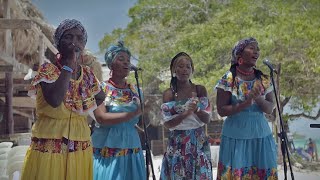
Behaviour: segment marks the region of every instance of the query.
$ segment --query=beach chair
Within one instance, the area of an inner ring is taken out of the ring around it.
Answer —
[[[11,149],[8,153],[8,160],[9,162],[11,158],[17,155],[21,155],[25,156],[26,153],[29,147],[30,146],[16,146],[12,148]]]
[[[4,148],[0,148],[0,155],[5,154],[7,154],[10,150],[11,152],[11,148],[3,147]]]
[[[13,145],[13,143],[11,142],[1,142],[0,144],[0,148],[11,148]]]
[[[0,177],[5,175],[6,174],[7,166],[7,160],[0,160]]]

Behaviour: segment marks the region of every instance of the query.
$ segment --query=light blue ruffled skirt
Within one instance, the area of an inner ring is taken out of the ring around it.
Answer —
[[[94,161],[93,168],[94,180],[145,180],[146,178],[146,171],[144,157],[141,148],[138,152],[134,153],[128,153],[125,155],[107,157],[101,156],[101,152],[99,151],[95,151],[94,154]]]
[[[277,149],[271,133],[270,135],[263,138],[245,139],[236,139],[227,137],[222,135],[219,156],[219,162],[217,175],[217,179],[268,179],[277,179]]]

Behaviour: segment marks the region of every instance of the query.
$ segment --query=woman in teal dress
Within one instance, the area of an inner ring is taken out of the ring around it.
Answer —
[[[255,68],[260,52],[258,42],[253,38],[246,38],[238,42],[233,49],[232,53],[231,68],[222,78],[218,83],[216,87],[217,91],[217,109],[220,116],[227,116],[223,126],[220,149],[219,161],[217,175],[217,180],[224,179],[277,179],[277,153],[274,139],[266,118],[264,113],[271,114],[274,108],[272,86],[270,79],[259,70]]]
[[[135,127],[139,120],[138,118],[141,114],[138,90],[134,85],[127,83],[126,78],[129,74],[130,70],[130,58],[131,54],[129,50],[123,46],[122,41],[117,45],[111,45],[108,49],[105,55],[106,62],[111,72],[111,76],[109,80],[100,84],[106,95],[105,103],[101,105],[94,112],[95,117],[97,122],[92,135],[92,139],[94,150],[94,180],[146,180],[146,173],[143,154],[138,133]]]

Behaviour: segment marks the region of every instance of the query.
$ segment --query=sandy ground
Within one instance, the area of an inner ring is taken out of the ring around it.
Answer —
[[[320,172],[318,171],[314,171],[302,170],[295,168],[293,168],[294,179],[297,180],[320,180]],[[154,156],[153,159],[154,170],[156,179],[159,180],[160,175],[160,171],[162,159],[162,156]],[[278,174],[279,180],[285,179],[284,178],[284,172],[282,166],[279,166],[278,169]],[[213,168],[213,179],[216,180],[217,168]],[[291,174],[289,170],[289,168],[287,174],[287,179],[290,180],[291,178]],[[150,175],[149,180],[152,180],[152,178]]]

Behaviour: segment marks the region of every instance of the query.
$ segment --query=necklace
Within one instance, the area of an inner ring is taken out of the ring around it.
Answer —
[[[117,84],[110,79],[108,79],[110,80],[106,81],[115,87],[121,89],[127,88],[128,85],[126,81],[125,84],[122,86],[117,85]]]
[[[252,75],[254,72],[254,70],[252,70],[249,72],[244,71],[240,70],[240,69],[237,65],[236,70],[241,74],[247,76]]]

